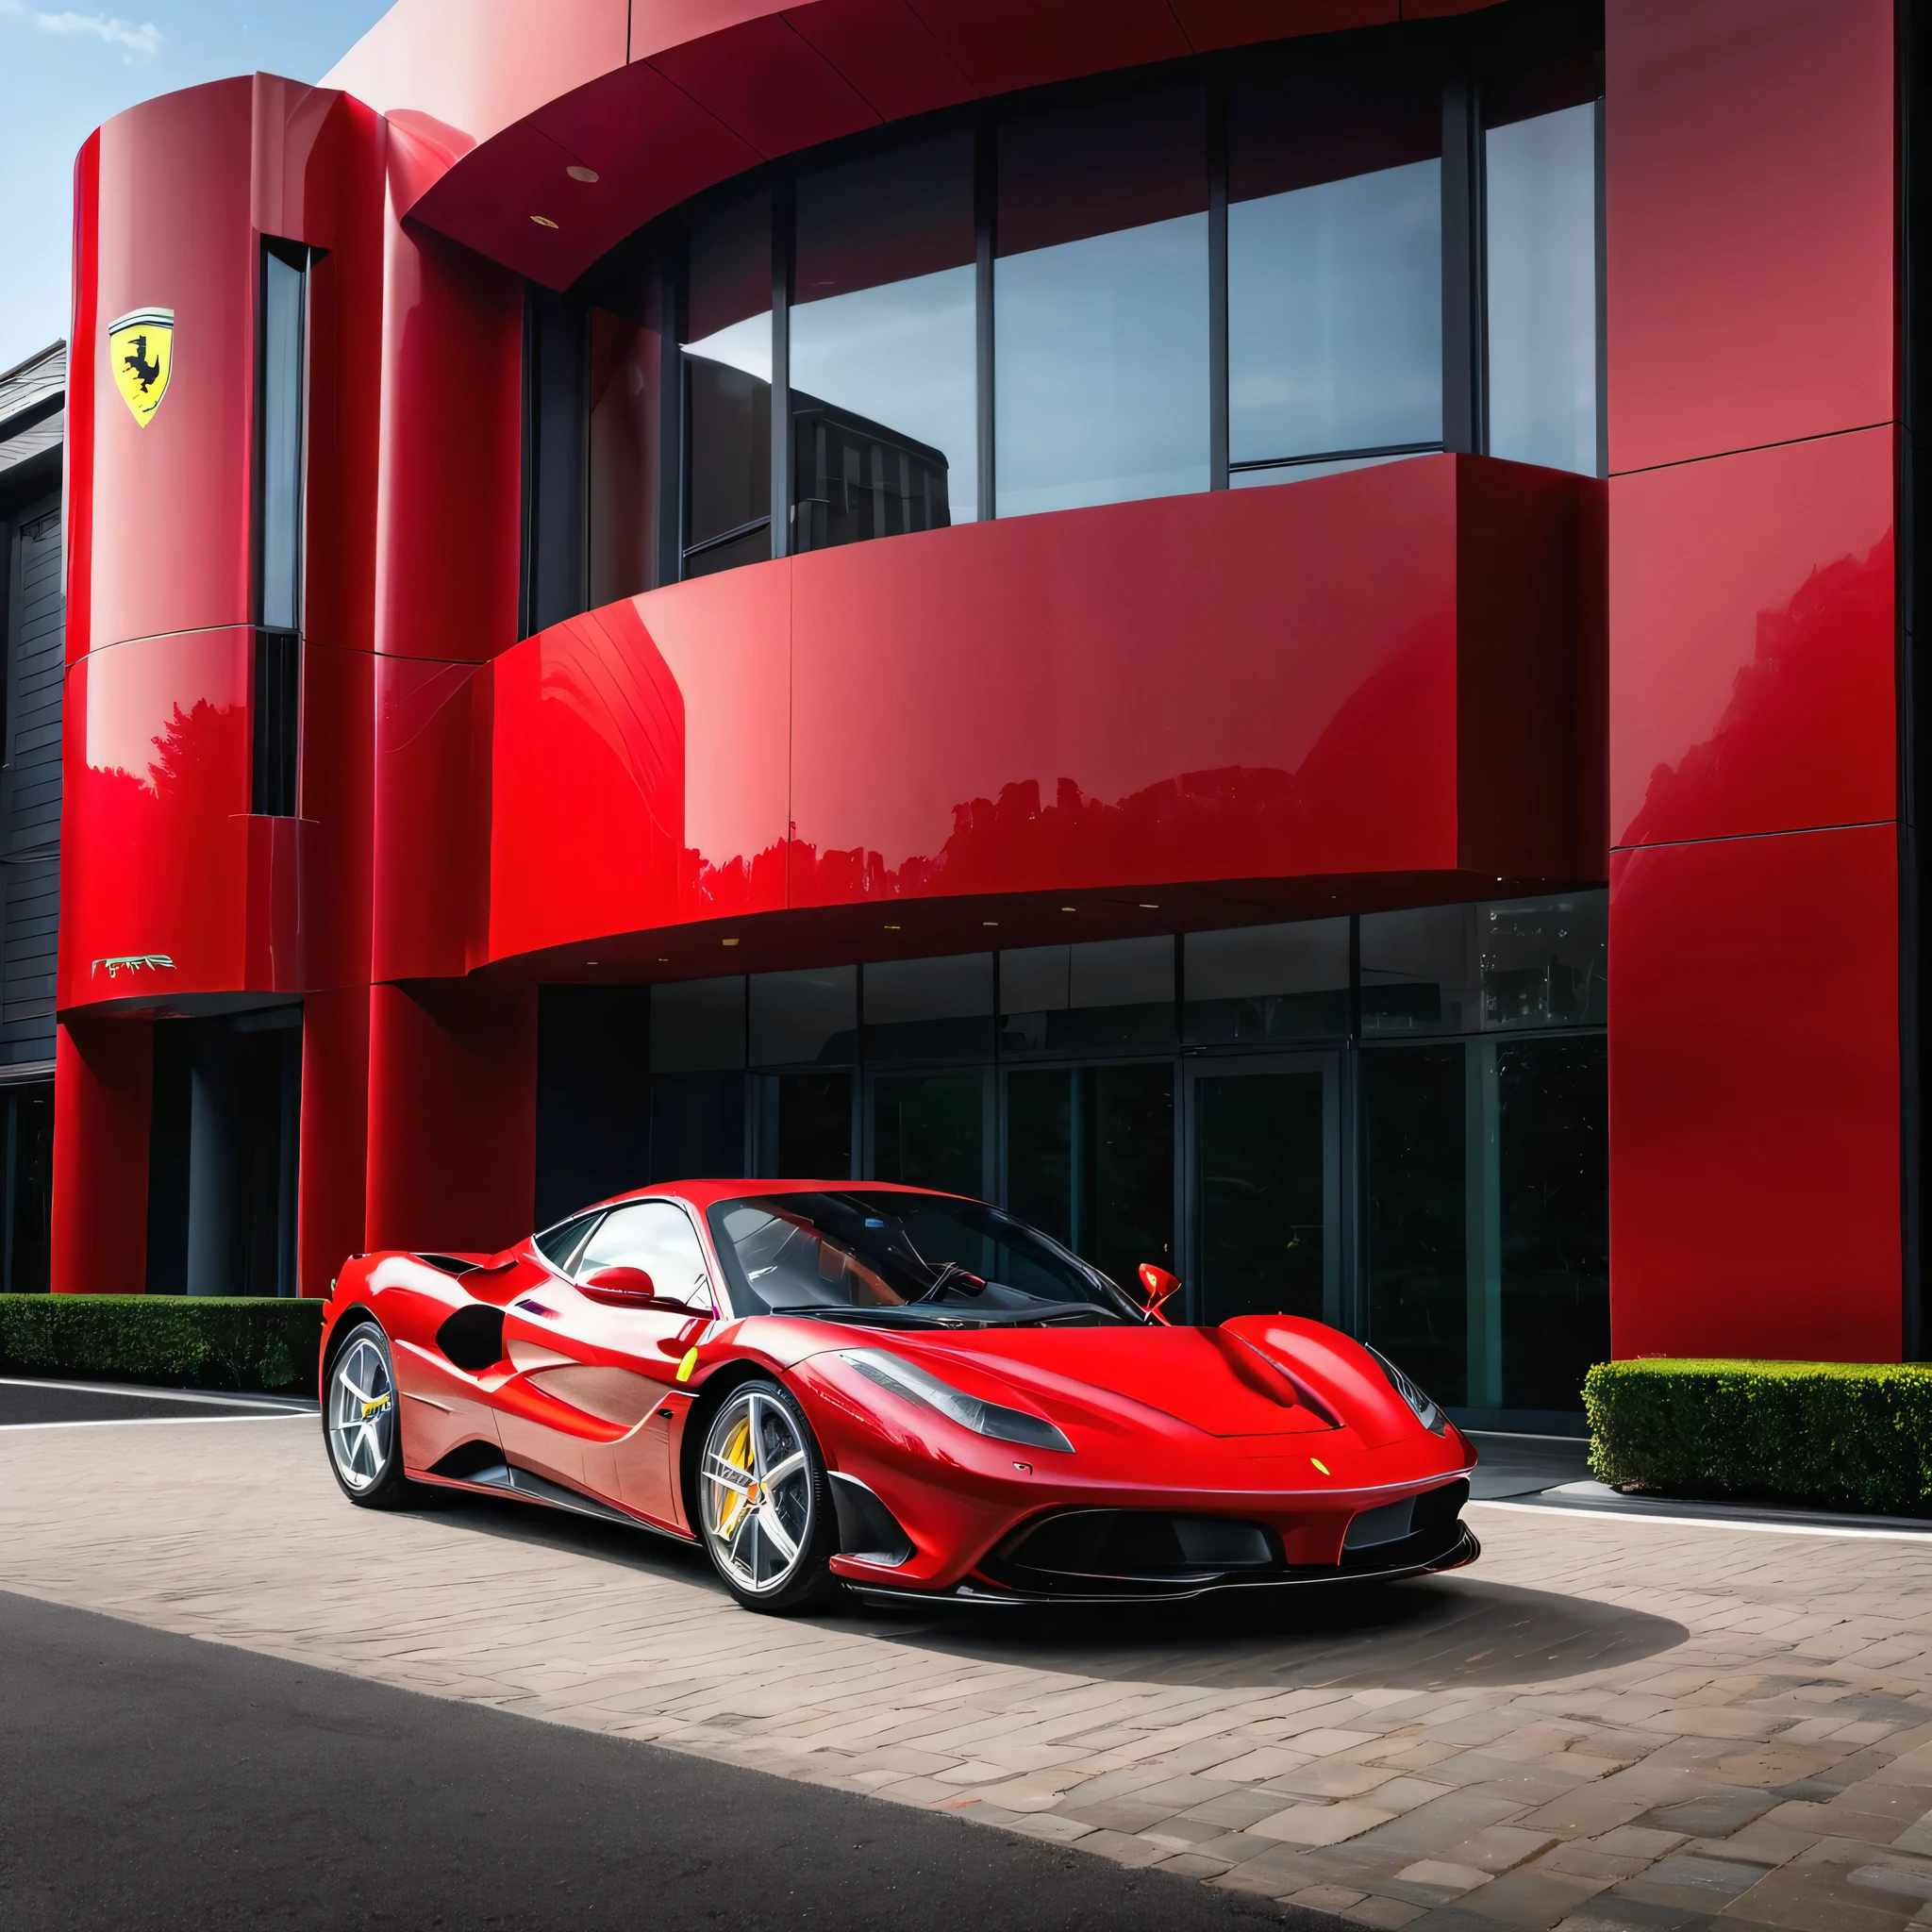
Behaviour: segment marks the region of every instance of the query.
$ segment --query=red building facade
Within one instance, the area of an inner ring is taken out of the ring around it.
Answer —
[[[54,1269],[58,1291],[322,1292],[347,1254],[382,1246],[489,1249],[616,1187],[701,1171],[878,1174],[995,1195],[1111,1267],[1171,1260],[1203,1321],[1281,1297],[1368,1334],[1471,1415],[1572,1411],[1581,1364],[1608,1351],[1889,1358],[1918,1351],[1917,940],[1909,615],[1910,36],[1891,2],[1311,0],[815,0],[806,6],[402,2],[320,88],[255,75],[149,102],[105,125],[77,160]]]

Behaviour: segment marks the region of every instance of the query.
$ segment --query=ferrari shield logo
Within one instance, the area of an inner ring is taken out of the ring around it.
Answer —
[[[115,382],[139,425],[146,426],[167,391],[171,371],[175,312],[172,308],[145,308],[129,312],[108,325],[108,353]]]

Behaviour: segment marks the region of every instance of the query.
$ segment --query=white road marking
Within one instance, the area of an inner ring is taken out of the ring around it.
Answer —
[[[316,1420],[311,1413],[296,1410],[280,1410],[270,1413],[174,1417],[143,1417],[7,1424],[0,1423],[0,1434],[34,1430],[106,1427],[178,1425],[219,1423],[257,1423],[272,1421]]]
[[[1607,1522],[1619,1525],[1645,1524],[1787,1535],[1924,1542],[1932,1541],[1932,1524],[1924,1531],[1838,1525],[1754,1522],[1722,1517],[1678,1517],[1596,1507],[1557,1506],[1491,1499],[1473,1499],[1464,1507],[1507,1510],[1565,1519]]]

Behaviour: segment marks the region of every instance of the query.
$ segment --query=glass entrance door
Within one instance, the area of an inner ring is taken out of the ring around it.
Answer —
[[[1342,1323],[1341,1127],[1339,1057],[1332,1052],[1246,1059],[1193,1059],[1187,1062],[1189,1191],[1191,1229],[1188,1320],[1213,1324],[1237,1314],[1279,1312]]]

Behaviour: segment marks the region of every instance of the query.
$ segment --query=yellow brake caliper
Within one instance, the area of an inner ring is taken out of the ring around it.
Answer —
[[[748,1420],[739,1424],[728,1439],[722,1453],[722,1459],[749,1478],[752,1472],[750,1429]],[[732,1533],[744,1510],[754,1506],[757,1500],[757,1484],[752,1480],[744,1491],[731,1491],[721,1513],[718,1526],[720,1534],[727,1537]]]

